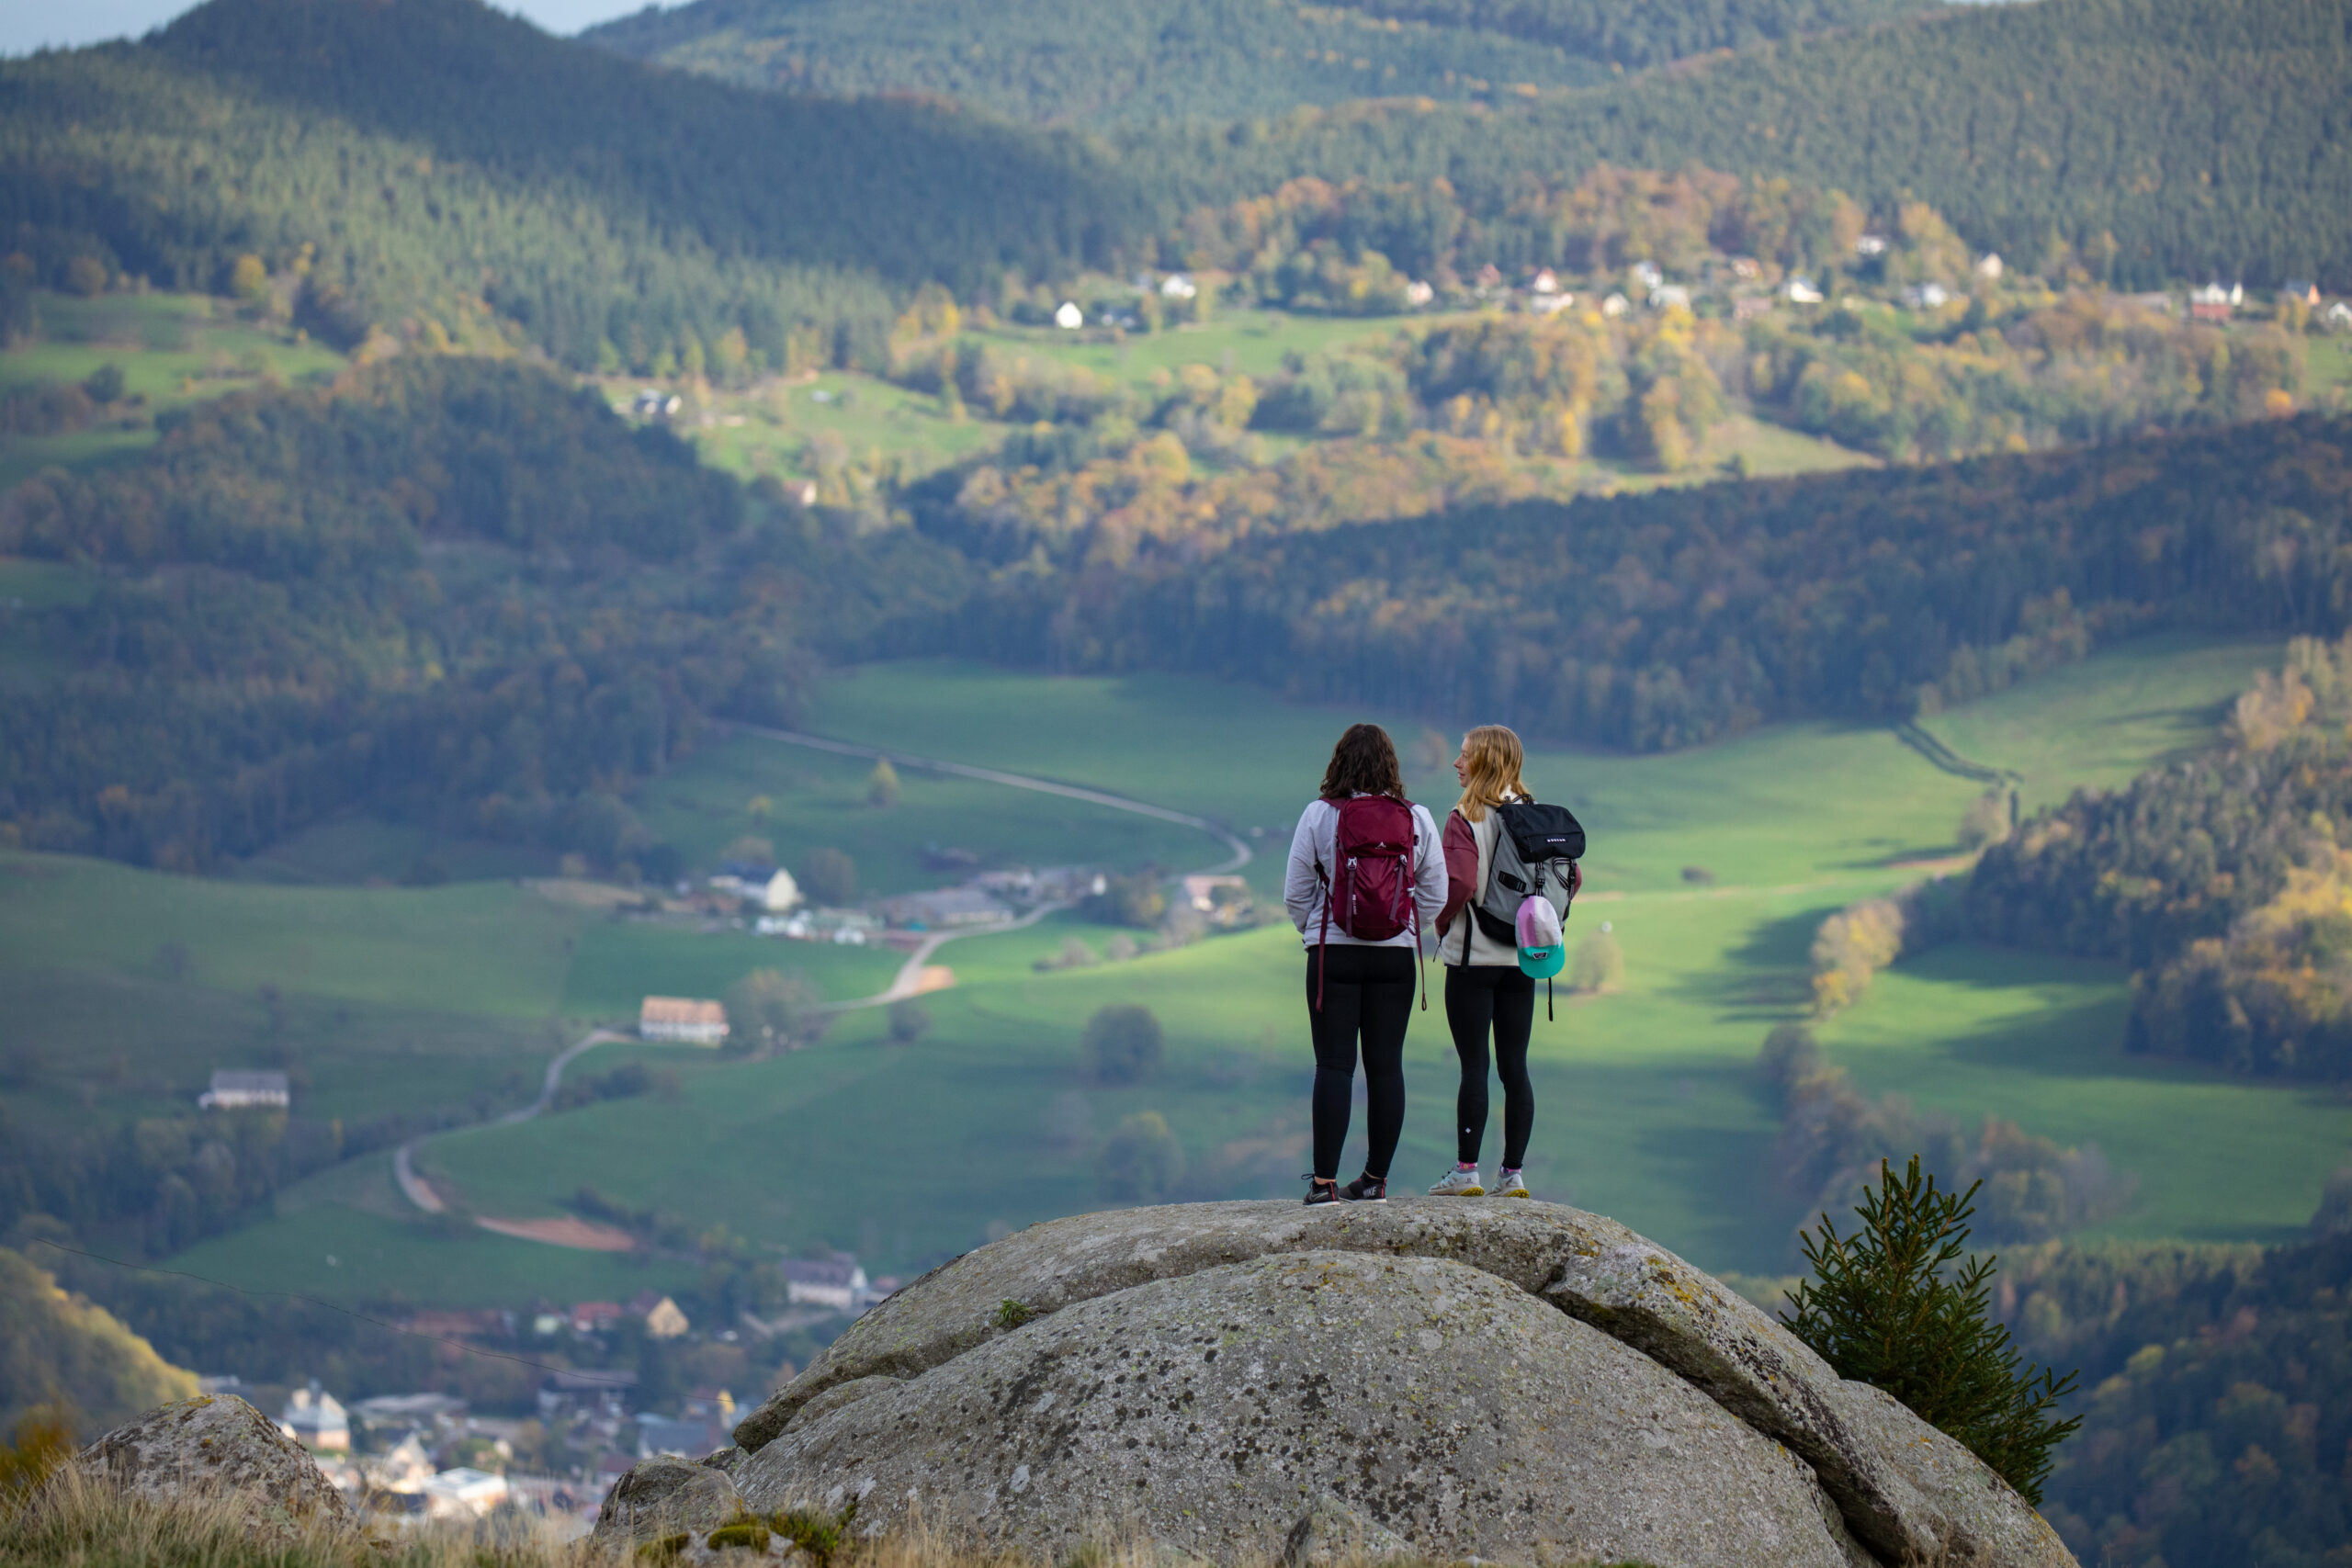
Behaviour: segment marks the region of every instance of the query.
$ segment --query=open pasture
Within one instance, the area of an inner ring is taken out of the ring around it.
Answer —
[[[109,364],[123,372],[125,403],[89,429],[48,434],[0,434],[0,489],[13,484],[46,467],[85,468],[130,455],[152,444],[157,434],[153,416],[170,409],[270,383],[333,373],[346,363],[342,354],[278,328],[242,318],[228,304],[205,296],[165,293],[110,294],[90,299],[42,291],[35,297],[39,327],[36,340],[0,351],[0,396],[45,382],[72,385]]]
[[[923,1000],[931,1029],[912,1044],[888,1044],[876,1014],[843,1017],[820,1047],[766,1062],[684,1073],[676,1098],[596,1106],[518,1127],[457,1134],[432,1147],[431,1162],[485,1213],[554,1213],[581,1183],[785,1246],[831,1242],[895,1271],[1038,1218],[1120,1201],[1102,1185],[1096,1154],[1125,1117],[1148,1109],[1164,1115],[1187,1156],[1177,1196],[1287,1195],[1304,1166],[1307,1072],[1297,941],[1280,926],[1121,963],[1042,974],[1031,965],[1078,934],[1099,953],[1109,932],[1066,917],[946,949],[962,984]],[[1571,940],[1607,919],[1626,953],[1630,981],[1620,995],[1559,998],[1556,1022],[1539,1022],[1534,1068],[1542,1112],[1530,1169],[1538,1190],[1617,1216],[1713,1268],[1778,1273],[1789,1268],[1797,1207],[1763,1179],[1774,1124],[1751,1069],[1763,1033],[1803,1009],[1806,947],[1824,915],[1952,854],[1952,829],[1977,785],[1936,770],[1883,730],[1790,726],[1674,757],[1628,758],[1541,750],[1530,767],[1537,788],[1574,801],[1596,839]],[[2143,1179],[2139,1207],[2106,1228],[2118,1235],[2269,1235],[2310,1213],[2317,1172],[2344,1158],[2340,1113],[2310,1095],[2149,1068],[2120,1053],[2120,974],[1956,947],[1899,966],[1826,1031],[1830,1052],[1874,1092],[1895,1089],[1964,1122],[2000,1114],[2070,1144],[2092,1140]],[[1175,681],[1049,681],[954,665],[868,668],[840,682],[820,706],[815,728],[1096,784],[1270,828],[1252,881],[1270,887],[1289,823],[1344,715],[1289,708],[1250,692]],[[1968,709],[1979,761],[2023,768],[2035,755],[1992,742],[2035,733],[2034,705],[2086,719],[2110,682],[2121,705],[2164,688],[2195,711],[2265,651],[2180,641],[2100,655],[2056,686],[2031,684]],[[1435,1003],[1416,1020],[1407,1052],[1413,1106],[1395,1179],[1426,1182],[1446,1159],[1452,1057]],[[1168,1032],[1167,1065],[1153,1082],[1111,1089],[1081,1076],[1078,1036],[1099,1006],[1147,1004]],[[2186,717],[2126,722],[2085,754],[2086,774],[2142,743],[2150,761],[2197,735]],[[1442,801],[1438,770],[1416,769],[1417,793]]]

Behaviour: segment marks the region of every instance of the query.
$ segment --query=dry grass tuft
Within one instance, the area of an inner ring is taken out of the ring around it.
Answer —
[[[314,1529],[286,1540],[263,1540],[243,1526],[243,1509],[234,1497],[209,1496],[157,1505],[90,1482],[70,1467],[57,1469],[45,1485],[13,1505],[0,1504],[0,1568],[648,1568],[651,1558],[513,1529],[448,1526],[414,1532]],[[973,1532],[916,1526],[876,1539],[851,1538],[830,1543],[831,1568],[1199,1568],[1199,1563],[1141,1538],[1084,1549],[1056,1565],[981,1545]],[[749,1551],[720,1555],[752,1566],[775,1560]],[[1417,1561],[1383,1559],[1376,1568],[1438,1568]],[[1375,1568],[1368,1561],[1329,1563],[1328,1568]],[[1237,1564],[1235,1568],[1278,1568],[1272,1561]],[[795,1562],[808,1564],[819,1553],[807,1550]],[[793,1539],[796,1529],[787,1523],[778,1532]]]

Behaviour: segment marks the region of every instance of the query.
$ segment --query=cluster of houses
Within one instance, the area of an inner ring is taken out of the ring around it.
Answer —
[[[464,1445],[480,1458],[499,1461],[512,1458],[521,1421],[467,1416],[464,1400],[432,1393],[377,1397],[345,1406],[313,1380],[288,1393],[278,1417],[279,1428],[311,1453],[327,1479],[371,1516],[400,1528],[435,1522],[480,1520],[502,1511],[538,1517],[570,1535],[588,1529],[603,1494],[582,1480],[514,1473],[461,1463],[442,1465],[434,1456]],[[207,1393],[254,1393],[236,1378],[202,1379]],[[367,1442],[355,1442],[355,1427]]]
[[[526,1418],[469,1415],[466,1400],[438,1392],[385,1395],[344,1404],[314,1380],[286,1393],[277,1419],[281,1430],[314,1455],[322,1472],[356,1505],[397,1526],[484,1519],[502,1513],[531,1516],[567,1534],[586,1531],[609,1484],[639,1460],[667,1453],[695,1459],[727,1446],[741,1412],[730,1390],[695,1388],[672,1412],[632,1411],[639,1380],[633,1370],[584,1368],[552,1371],[537,1393],[536,1420],[574,1451],[600,1456],[567,1476],[526,1473],[513,1465]],[[688,1320],[672,1298],[648,1292],[628,1303],[584,1302],[561,1310],[426,1312],[412,1315],[405,1327],[453,1339],[519,1339],[526,1325],[534,1336],[602,1336],[624,1318],[639,1317],[652,1338],[677,1338],[689,1333]],[[745,1312],[744,1326],[763,1337],[796,1325],[862,1313],[898,1288],[896,1278],[871,1279],[853,1255],[784,1260],[789,1312],[770,1323]],[[255,1398],[262,1393],[233,1377],[202,1379],[204,1391]]]
[[[2316,284],[2307,279],[2288,279],[2274,295],[2274,305],[2299,304],[2314,312],[2321,324],[2332,331],[2352,330],[2352,303],[2341,299],[2326,302]],[[2189,291],[2188,307],[2190,319],[2218,323],[2229,322],[2247,300],[2244,284],[2235,281],[2224,287],[2217,278]],[[2162,294],[2141,298],[2154,308],[2170,310],[2171,297]]]

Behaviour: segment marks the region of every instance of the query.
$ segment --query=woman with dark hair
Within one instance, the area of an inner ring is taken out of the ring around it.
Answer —
[[[1306,982],[1317,1066],[1312,1099],[1314,1168],[1306,1203],[1385,1200],[1385,1180],[1403,1123],[1405,1106],[1402,1051],[1412,1006],[1419,936],[1446,903],[1447,874],[1440,836],[1428,810],[1407,800],[1396,753],[1387,733],[1373,724],[1350,727],[1334,749],[1318,797],[1306,807],[1295,832],[1285,875],[1284,903],[1308,953]],[[1348,1129],[1359,1051],[1366,1080],[1368,1152],[1362,1174],[1343,1189],[1335,1179]]]

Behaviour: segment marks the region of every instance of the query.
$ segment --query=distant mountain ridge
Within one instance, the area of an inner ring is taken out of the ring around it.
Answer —
[[[905,96],[840,99],[743,89],[552,38],[472,0],[211,0],[145,41],[0,62],[0,222],[39,281],[63,288],[77,256],[164,287],[224,290],[241,255],[300,284],[300,321],[316,335],[352,344],[379,326],[427,346],[538,347],[567,367],[656,375],[715,367],[754,372],[880,361],[891,324],[916,286],[937,281],[966,299],[1080,275],[1188,265],[1187,214],[1264,196],[1297,177],[1449,188],[1445,202],[1482,219],[1523,206],[1532,182],[1568,186],[1591,167],[1714,169],[1840,189],[1886,216],[1900,199],[1926,199],[1973,246],[2059,276],[2071,265],[2127,288],[2217,275],[2263,287],[2298,276],[2352,290],[2352,0],[2064,0],[1940,11],[1679,64],[1615,85],[1458,103],[1391,97],[1254,113],[1229,122],[1129,124],[1111,135],[1040,130]],[[1469,21],[1519,17],[1504,0],[1461,0]],[[1408,34],[1355,10],[1364,38]]]
[[[1468,206],[1503,207],[1530,172],[1576,171],[1598,163],[1657,170],[1697,165],[1839,188],[1883,212],[1906,197],[1928,201],[1973,243],[2038,267],[2057,245],[2072,249],[2096,275],[2135,288],[2211,274],[2258,285],[2311,277],[2331,291],[2352,291],[2352,0],[2040,0],[2031,4],[1962,6],[1856,34],[1800,39],[1651,73],[1616,87],[1486,107],[1383,102],[1299,113],[1238,129],[1124,138],[1131,166],[1148,161],[1182,205],[1232,202],[1307,172],[1329,180],[1449,181]]]
[[[531,342],[576,367],[684,362],[738,335],[769,367],[836,358],[845,334],[878,343],[897,292],[934,278],[968,290],[1010,266],[1051,275],[1109,258],[1108,238],[1141,228],[1136,197],[1100,152],[1075,140],[910,103],[838,103],[754,93],[643,67],[547,34],[471,0],[211,0],[146,40],[0,62],[0,221],[45,282],[59,283],[77,254],[169,288],[222,289],[238,255],[254,254],[276,275],[302,271],[311,329],[355,339],[368,323],[432,321],[442,334],[487,346]]]
[[[1935,7],[1941,0],[1702,0],[1666,7],[1613,0],[1357,0],[1332,6],[1272,0],[918,0],[886,7],[852,0],[701,0],[671,9],[649,9],[587,30],[585,39],[624,54],[752,85],[838,94],[933,93],[1012,118],[1041,122],[1137,125],[1184,119],[1233,119],[1380,95],[1466,100],[1521,91],[1605,85],[1613,68],[1636,68],[1720,49],[1884,21]]]

